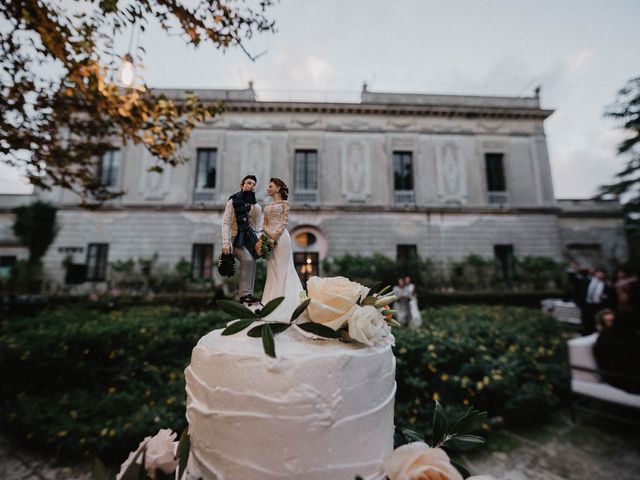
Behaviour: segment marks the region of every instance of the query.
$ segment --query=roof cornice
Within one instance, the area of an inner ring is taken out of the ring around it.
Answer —
[[[537,108],[526,108],[516,107],[512,108],[483,106],[479,107],[472,106],[430,105],[372,104],[348,103],[281,102],[244,102],[230,101],[223,103],[225,111],[238,113],[284,113],[317,114],[377,115],[390,116],[414,116],[475,119],[473,118],[516,119],[525,119],[544,120],[552,114],[553,110]]]

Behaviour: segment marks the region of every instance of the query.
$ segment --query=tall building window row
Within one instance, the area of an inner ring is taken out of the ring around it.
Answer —
[[[196,187],[197,190],[208,189],[214,189],[216,186],[217,160],[217,149],[211,148],[199,148],[197,151]]]
[[[504,165],[504,153],[485,153],[485,165],[488,199],[488,204],[503,207],[508,203],[507,189]]]
[[[413,164],[412,152],[393,152],[394,189],[397,191],[410,191],[414,189]]]
[[[86,279],[89,281],[103,281],[106,279],[106,275],[108,256],[108,251],[109,245],[106,243],[92,243],[88,245],[86,271]]]
[[[214,244],[194,244],[192,252],[192,279],[197,280],[208,280],[212,278],[214,256],[213,258],[214,248]]]
[[[316,150],[295,150],[294,167],[294,188],[297,190],[310,190],[315,191],[318,187],[318,156]]]
[[[98,167],[97,176],[101,185],[105,187],[117,187],[119,172],[121,164],[121,149],[109,149],[103,154],[98,163]]]

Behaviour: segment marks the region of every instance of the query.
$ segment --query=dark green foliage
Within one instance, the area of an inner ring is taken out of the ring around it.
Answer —
[[[32,293],[40,293],[43,280],[43,268],[41,259],[35,260],[21,260],[17,262],[12,269],[8,284],[8,289],[12,292],[19,294]]]
[[[619,121],[620,127],[628,134],[618,147],[618,153],[626,161],[623,169],[616,174],[615,180],[612,184],[600,186],[598,198],[611,198],[623,201],[627,231],[630,249],[631,259],[636,262],[640,261],[640,188],[640,151],[637,147],[640,142],[640,76],[629,80],[625,86],[618,92],[618,96],[614,104],[608,107],[606,115]]]
[[[19,238],[21,243],[29,249],[29,257],[30,261],[36,261],[43,257],[57,234],[56,217],[56,208],[44,202],[38,201],[30,205],[18,207],[12,210],[16,217],[13,227],[14,234]]]
[[[0,426],[12,437],[72,460],[100,457],[112,464],[120,464],[145,436],[154,435],[161,427],[180,432],[185,428],[185,389],[183,371],[199,338],[214,328],[221,328],[229,318],[221,312],[189,314],[171,307],[134,307],[109,311],[76,305],[45,312],[34,318],[13,318],[2,323],[0,334],[0,373],[6,380],[0,387]],[[506,307],[459,306],[425,311],[425,327],[418,330],[396,329],[397,380],[396,421],[399,430],[408,427],[431,437],[435,393],[446,405],[449,420],[462,415],[469,409],[465,402],[494,416],[503,415],[509,421],[533,421],[559,402],[567,392],[567,371],[562,330],[556,323],[534,310]],[[471,434],[477,427],[476,423],[451,427],[462,434]]]
[[[410,276],[417,289],[419,299],[431,292],[452,290],[465,292],[514,291],[532,291],[555,290],[563,290],[566,282],[565,265],[547,257],[514,257],[513,270],[509,279],[505,279],[502,270],[494,259],[475,255],[470,255],[460,260],[454,260],[444,263],[437,263],[429,259],[416,258],[408,263],[397,262],[377,253],[371,257],[346,255],[323,262],[324,276],[340,275],[366,285],[373,285],[377,279],[385,279],[386,283],[395,284],[399,277]]]
[[[402,428],[407,427],[423,433],[430,432],[434,410],[434,399],[438,399],[447,405],[452,415],[464,413],[462,409],[469,405],[488,411],[491,416],[504,416],[508,422],[533,421],[542,417],[547,410],[557,405],[568,393],[568,372],[563,331],[554,320],[534,310],[510,307],[459,306],[425,311],[425,326],[417,330],[395,329],[397,365],[396,425]]]
[[[346,255],[323,261],[324,276],[331,276],[340,275],[365,285],[373,285],[383,279],[386,284],[395,284],[398,277],[409,275],[419,289],[429,289],[434,288],[441,283],[440,273],[435,267],[431,260],[418,257],[408,263],[398,262],[380,254],[375,254],[371,257]]]
[[[0,375],[7,380],[0,387],[0,422],[5,431],[33,446],[45,448],[70,459],[99,456],[116,463],[123,461],[145,436],[154,435],[161,427],[181,431],[186,427],[183,370],[189,362],[191,351],[201,336],[223,324],[222,316],[216,313],[200,314],[187,314],[169,307],[140,307],[103,313],[93,309],[75,307],[46,312],[34,318],[17,318],[3,322],[0,337]]]

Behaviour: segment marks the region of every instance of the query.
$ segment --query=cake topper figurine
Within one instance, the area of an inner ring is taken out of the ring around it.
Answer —
[[[222,251],[223,255],[233,254],[240,262],[239,300],[249,306],[260,303],[260,299],[253,296],[255,277],[257,253],[255,247],[257,240],[257,234],[262,228],[262,208],[257,204],[255,194],[257,179],[255,175],[246,175],[240,183],[240,191],[232,195],[226,205],[222,225]]]

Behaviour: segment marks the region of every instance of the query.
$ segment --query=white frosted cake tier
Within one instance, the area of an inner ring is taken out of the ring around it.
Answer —
[[[353,480],[358,474],[366,479],[383,479],[382,462],[393,450],[393,414],[395,390],[395,360],[390,346],[369,347],[358,344],[346,344],[338,341],[309,340],[291,328],[275,337],[277,360],[264,354],[261,339],[249,337],[243,332],[230,336],[221,336],[221,330],[216,330],[201,338],[193,351],[191,364],[185,370],[187,394],[187,416],[191,441],[191,466],[207,480],[273,480],[294,479]]]

